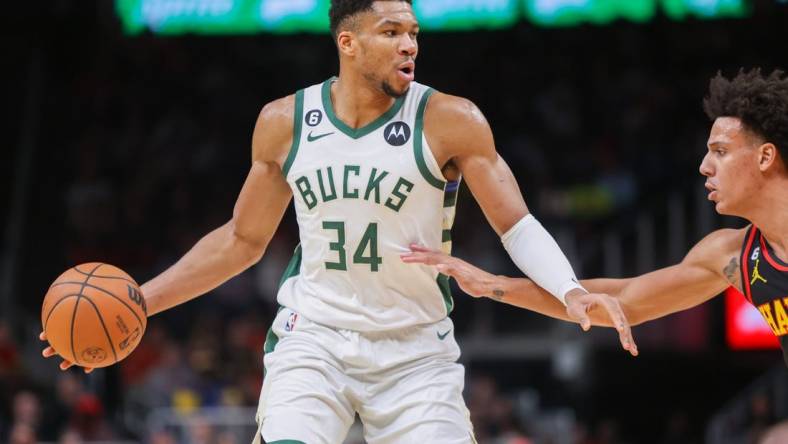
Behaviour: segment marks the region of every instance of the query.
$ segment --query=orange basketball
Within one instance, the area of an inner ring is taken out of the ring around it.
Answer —
[[[106,367],[123,359],[131,353],[140,341],[147,325],[147,312],[145,302],[138,285],[128,274],[116,267],[101,263],[85,263],[72,268],[60,275],[50,287],[43,301],[41,316],[43,329],[50,344],[61,357],[83,367]]]

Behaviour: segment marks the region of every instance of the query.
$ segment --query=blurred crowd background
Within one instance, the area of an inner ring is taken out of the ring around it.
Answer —
[[[3,260],[0,323],[0,443],[115,441],[119,442],[224,444],[248,442],[262,379],[262,343],[276,308],[276,285],[298,239],[291,209],[260,263],[205,297],[152,318],[140,347],[122,364],[86,375],[76,370],[60,372],[55,361],[40,358],[40,304],[50,282],[69,266],[90,261],[112,262],[143,282],[172,264],[204,234],[227,221],[250,162],[250,136],[261,105],[338,73],[335,49],[328,35],[183,37],[124,36],[109,1],[58,0],[14,5],[14,13],[4,14],[3,130],[7,145],[0,153]],[[702,234],[720,226],[743,226],[744,221],[717,217],[705,201],[698,169],[710,125],[700,106],[710,78],[719,70],[730,76],[741,67],[787,68],[788,4],[757,2],[750,18],[675,22],[660,17],[646,24],[618,23],[551,29],[520,23],[504,30],[421,34],[417,81],[473,100],[489,118],[499,150],[517,177],[531,209],[556,236],[582,277],[630,275],[675,262]],[[643,443],[757,442],[763,431],[788,416],[788,377],[777,350],[733,352],[725,344],[722,300],[633,329],[642,354],[634,360],[617,347],[615,332],[599,329],[583,335],[579,328],[487,300],[473,300],[455,289],[454,319],[467,371],[466,397],[480,443],[505,444],[548,443],[610,444]],[[453,236],[455,254],[496,273],[518,275],[467,189],[462,189]],[[348,441],[361,442],[356,429]]]

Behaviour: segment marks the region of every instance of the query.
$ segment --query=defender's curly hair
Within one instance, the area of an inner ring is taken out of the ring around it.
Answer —
[[[775,70],[767,76],[762,75],[759,67],[748,71],[740,70],[736,76],[730,80],[724,77],[720,72],[710,81],[709,94],[704,100],[703,104],[705,112],[712,121],[719,117],[735,117],[740,119],[744,127],[767,142],[773,143],[777,147],[784,165],[788,167],[788,79],[781,70]]]
[[[412,0],[331,0],[331,3],[329,11],[330,27],[330,31],[333,37],[336,38],[338,28],[342,25],[344,21],[361,12],[372,10],[372,4],[376,1],[403,1],[412,5]]]

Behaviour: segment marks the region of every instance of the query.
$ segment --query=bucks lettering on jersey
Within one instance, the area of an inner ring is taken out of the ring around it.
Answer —
[[[296,92],[293,144],[283,167],[283,172],[292,190],[300,233],[300,243],[283,278],[278,295],[278,303],[301,313],[315,322],[334,327],[362,331],[380,331],[439,321],[449,314],[453,304],[446,277],[426,266],[402,263],[399,256],[414,242],[436,249],[450,250],[450,229],[453,222],[458,182],[446,182],[423,136],[423,119],[426,103],[434,90],[414,82],[406,95],[396,100],[392,107],[376,120],[361,128],[351,128],[339,119],[333,111],[330,90],[333,79]]]

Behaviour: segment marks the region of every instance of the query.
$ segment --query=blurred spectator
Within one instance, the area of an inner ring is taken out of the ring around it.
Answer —
[[[8,439],[9,444],[37,444],[37,439],[35,429],[31,426],[23,422],[19,422],[12,426]]]
[[[758,444],[783,444],[788,443],[788,421],[784,421],[775,425],[764,432],[762,438],[757,441]]]
[[[114,439],[115,434],[107,420],[104,414],[104,408],[99,398],[92,394],[85,393],[80,396],[74,408],[73,415],[69,425],[86,441],[108,441]]]

